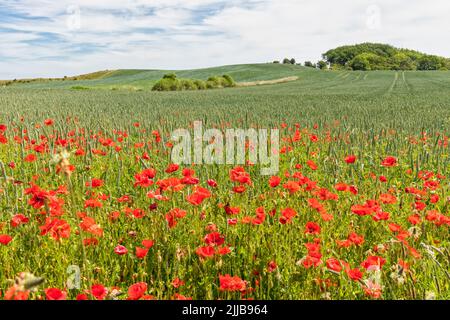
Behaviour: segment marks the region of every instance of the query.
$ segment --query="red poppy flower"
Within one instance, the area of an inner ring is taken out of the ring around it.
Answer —
[[[222,247],[218,249],[217,249],[216,253],[220,255],[225,255],[231,253],[231,249],[227,246],[223,246],[225,247]]]
[[[387,167],[392,167],[397,165],[397,159],[395,157],[389,156],[385,158],[384,159],[381,164],[382,166]]]
[[[196,249],[196,254],[201,258],[209,258],[214,256],[215,252],[214,248],[210,246],[204,246]]]
[[[289,194],[293,194],[300,190],[300,185],[295,181],[289,181],[284,184],[283,183],[283,188],[288,190],[291,193]]]
[[[29,219],[25,216],[22,214],[16,214],[11,218],[11,222],[10,223],[13,228],[17,227],[23,224],[25,224],[29,222]]]
[[[178,278],[176,278],[172,281],[172,285],[174,288],[178,288],[184,285],[185,283],[185,282]]]
[[[27,162],[33,162],[37,159],[36,155],[32,154],[27,154],[29,155],[25,156],[24,161]]]
[[[274,188],[278,186],[280,184],[281,180],[281,178],[277,176],[273,176],[269,179],[269,183],[270,187]]]
[[[216,181],[212,179],[208,179],[207,182],[207,183],[209,186],[214,188],[218,186],[216,185],[218,185]]]
[[[410,216],[409,215],[408,220],[411,224],[415,225],[419,224],[421,220],[421,216],[417,214],[415,214]]]
[[[318,168],[317,164],[313,161],[312,160],[308,160],[307,163],[307,164],[311,170],[317,170]]]
[[[192,194],[187,197],[188,202],[196,206],[201,204],[204,200],[212,196],[209,190],[198,186],[195,186]]]
[[[347,271],[347,275],[350,276],[348,277],[354,281],[358,281],[362,279],[363,274],[362,273],[359,269],[355,268]]]
[[[67,295],[67,293],[57,288],[49,288],[45,290],[46,298],[48,300],[65,300]]]
[[[103,186],[104,182],[103,180],[94,178],[90,182],[86,182],[86,186],[89,187],[95,188]]]
[[[108,292],[108,291],[103,285],[99,284],[94,284],[96,285],[92,285],[91,290],[91,294],[98,300],[103,300],[106,296]]]
[[[8,139],[2,134],[0,132],[0,144],[6,144],[8,143]]]
[[[225,240],[224,236],[217,232],[213,232],[205,236],[204,240],[207,245],[215,246],[219,246],[223,244]]]
[[[238,166],[230,170],[229,174],[230,178],[230,180],[234,182],[238,182],[241,184],[246,184],[250,185],[252,184],[250,176],[245,170],[244,168]]]
[[[397,198],[389,193],[384,193],[386,194],[381,194],[379,197],[379,199],[382,203],[387,204],[395,204],[397,202]]]
[[[350,155],[345,158],[345,162],[348,164],[351,164],[355,163],[356,160],[356,156],[354,155]]]
[[[145,258],[149,250],[150,249],[146,248],[136,247],[135,250],[135,254],[138,259],[142,259]]]
[[[45,235],[49,233],[55,240],[59,240],[61,238],[69,238],[71,229],[69,224],[64,220],[56,219],[58,218],[52,218],[48,217],[46,220],[45,225],[39,227],[41,231],[40,235]]]
[[[140,282],[130,286],[128,289],[128,296],[127,300],[137,300],[141,299],[144,295],[147,289],[147,284],[144,282]]]
[[[243,280],[237,276],[231,276],[227,274],[223,276],[219,274],[220,290],[223,291],[234,292],[239,291],[241,292],[246,290],[247,286],[247,282]]]
[[[146,239],[141,242],[144,247],[148,249],[152,248],[154,244],[154,241],[152,240],[148,240]]]
[[[5,245],[9,244],[12,240],[12,237],[8,235],[4,234],[2,235],[0,235],[0,244]]]
[[[172,173],[178,170],[179,169],[179,165],[177,164],[168,164],[170,165],[166,168],[165,172],[168,173]]]
[[[79,301],[88,300],[88,296],[85,294],[79,294],[76,296],[76,300]]]
[[[308,234],[316,235],[320,233],[321,228],[320,227],[317,223],[313,222],[307,222],[307,223],[305,227],[305,233]]]
[[[361,266],[365,268],[366,270],[373,266],[381,268],[385,263],[387,261],[383,258],[378,256],[369,256],[365,261],[361,263]]]

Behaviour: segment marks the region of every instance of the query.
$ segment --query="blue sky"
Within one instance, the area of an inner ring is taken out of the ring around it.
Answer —
[[[265,62],[294,56],[298,61],[312,60],[317,61],[322,53],[335,46],[367,41],[382,42],[445,56],[450,56],[449,31],[450,2],[446,0],[425,1],[421,0],[344,0],[338,1],[322,0],[98,0],[0,0],[0,79],[32,77],[52,77],[77,74],[107,69],[131,68],[186,69],[240,63]]]

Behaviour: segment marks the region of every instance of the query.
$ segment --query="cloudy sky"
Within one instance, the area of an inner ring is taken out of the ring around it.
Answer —
[[[358,0],[121,0],[0,0],[0,79],[73,75],[105,69],[133,68],[186,69],[230,64],[272,61],[286,56],[295,58],[299,61],[311,60],[317,61],[323,52],[336,46],[367,41],[388,43],[444,56],[450,56],[450,21],[450,0]]]

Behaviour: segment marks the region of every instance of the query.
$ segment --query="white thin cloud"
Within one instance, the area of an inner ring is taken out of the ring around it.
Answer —
[[[169,69],[192,68],[238,63],[263,62],[294,56],[299,61],[310,60],[317,61],[322,53],[329,49],[339,45],[370,41],[387,43],[439,55],[450,56],[450,42],[445,41],[450,30],[450,2],[443,0],[424,1],[420,0],[343,0],[339,1],[315,0],[161,0],[3,0],[0,4],[0,79],[39,76],[57,76],[76,74],[103,69],[130,68],[165,68]]]

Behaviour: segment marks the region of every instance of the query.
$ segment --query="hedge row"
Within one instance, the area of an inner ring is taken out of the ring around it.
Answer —
[[[232,87],[236,86],[236,84],[232,77],[228,75],[210,77],[207,81],[195,79],[178,79],[176,74],[167,74],[153,86],[152,91],[171,91],[194,90],[202,90],[211,89]]]

